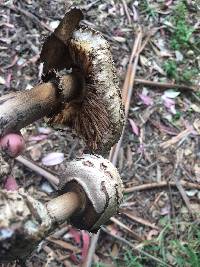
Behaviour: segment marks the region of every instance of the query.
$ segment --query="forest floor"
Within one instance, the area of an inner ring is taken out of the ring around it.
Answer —
[[[131,101],[122,144],[118,156],[117,167],[123,179],[125,190],[124,199],[119,213],[101,230],[94,255],[93,266],[98,267],[124,266],[129,267],[173,266],[192,267],[200,267],[200,123],[200,0],[175,1],[171,0],[144,0],[140,1],[126,0],[75,0],[72,5],[82,8],[85,17],[82,23],[102,32],[111,45],[114,60],[122,89],[126,77],[130,78],[127,73],[128,65],[134,66],[135,76]],[[40,82],[41,65],[38,61],[42,45],[50,30],[55,28],[60,20],[71,5],[73,1],[51,0],[0,0],[0,95],[15,91],[28,90]],[[21,130],[27,144],[23,156],[54,174],[64,169],[68,161],[84,152],[84,143],[69,129],[58,131],[46,125],[43,119]],[[55,234],[43,241],[27,262],[27,266],[81,266],[89,248],[90,235],[84,231],[78,231],[65,223]],[[45,179],[16,160],[12,172],[18,183],[36,198],[45,201],[49,200],[54,189]],[[137,60],[130,61],[131,52],[139,33],[142,38]],[[19,266],[17,262],[7,266]]]

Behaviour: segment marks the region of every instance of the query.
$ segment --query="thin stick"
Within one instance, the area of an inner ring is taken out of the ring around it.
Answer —
[[[125,79],[124,84],[122,90],[122,100],[124,104],[128,101],[125,100],[127,100],[129,89],[131,92],[133,88],[132,88],[133,86],[135,74],[134,67],[137,64],[133,62],[133,61],[136,56],[140,44],[141,44],[142,37],[142,33],[140,30],[136,37],[131,54],[129,62]]]
[[[133,60],[134,58],[134,62],[130,61],[127,72],[124,84],[122,91],[122,101],[124,102],[125,106],[125,121],[127,120],[130,104],[132,95],[134,82],[136,71],[137,66],[139,58],[139,54],[138,51],[140,50],[140,46],[142,41],[142,33],[140,30],[135,41],[135,44],[134,44],[130,60]],[[113,148],[111,152],[111,160],[114,165],[116,165],[119,152],[122,142],[124,134],[125,129],[125,125],[123,128],[123,130],[120,139],[116,145]]]
[[[140,242],[144,241],[142,238],[129,227],[117,219],[113,217],[111,218],[110,219],[110,220],[121,228],[134,238],[136,240]]]
[[[123,3],[124,8],[128,21],[129,25],[133,24],[132,23],[131,17],[128,10],[127,4],[125,0],[122,0],[122,5]]]
[[[104,227],[102,227],[102,229],[103,231],[119,241],[127,245],[133,249],[137,254],[141,254],[150,259],[151,259],[156,262],[163,265],[163,266],[172,267],[173,267],[173,266],[162,261],[161,259],[157,258],[150,254],[146,252],[141,249],[140,249],[135,246],[130,242],[124,238],[115,234],[112,233]]]
[[[57,186],[59,183],[59,178],[50,173],[34,163],[27,159],[21,156],[19,156],[14,160],[16,160],[24,165],[34,171],[38,174],[42,176],[47,179],[52,186],[57,190]]]
[[[183,91],[187,90],[195,92],[199,91],[198,90],[198,88],[180,84],[166,83],[159,82],[146,80],[144,79],[136,78],[135,81],[136,84],[146,85],[151,87],[155,87],[156,89],[156,87],[164,90],[167,89],[172,89],[172,88],[176,89],[185,90]]]
[[[176,162],[174,168],[173,178],[182,198],[185,203],[186,206],[190,214],[190,216],[191,214],[194,220],[195,218],[195,217],[193,213],[192,207],[191,206],[190,201],[185,191],[178,178],[179,177],[181,176],[181,164],[183,161],[183,149],[177,150],[176,153]]]
[[[185,139],[190,133],[191,135],[192,129],[188,128],[184,130],[177,135],[166,141],[160,144],[160,147],[164,149],[168,149],[167,148],[174,145],[178,142]]]
[[[137,222],[138,223],[139,223],[152,228],[158,230],[160,229],[154,224],[153,224],[150,222],[142,218],[138,217],[133,214],[135,213],[125,209],[120,209],[120,213],[124,214],[125,215],[130,219]]]
[[[171,182],[163,181],[162,182],[156,183],[150,183],[141,185],[128,188],[125,188],[124,192],[127,193],[133,193],[133,192],[149,190],[157,189],[170,186],[173,187],[177,187],[175,182]],[[180,181],[180,184],[184,187],[188,189],[196,189],[200,190],[200,184],[187,182],[188,181]]]
[[[180,193],[190,214],[191,215],[193,216],[193,212],[191,206],[188,196],[187,196],[185,191],[180,181],[178,180],[176,175],[173,176],[175,177],[173,177],[175,181],[176,186]]]

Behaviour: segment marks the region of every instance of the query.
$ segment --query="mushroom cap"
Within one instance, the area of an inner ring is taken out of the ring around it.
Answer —
[[[65,68],[67,69],[72,68],[72,72],[79,70],[83,75],[85,79],[85,95],[82,101],[74,101],[64,104],[61,111],[57,114],[48,120],[52,124],[70,126],[76,130],[85,140],[88,147],[93,151],[100,153],[107,153],[110,149],[118,140],[121,134],[124,122],[124,114],[118,80],[109,45],[101,33],[90,28],[81,26],[77,27],[77,19],[75,24],[72,17],[71,12],[76,12],[72,10],[67,13],[54,33],[44,43],[41,55],[41,59],[44,63],[44,71],[43,79],[46,81],[52,74]],[[69,35],[69,23],[72,23],[72,31]],[[57,51],[56,56],[51,55]],[[69,15],[71,21],[67,19]],[[56,30],[62,28],[62,31]],[[66,32],[67,38],[64,38]],[[47,51],[54,51],[50,53]]]
[[[111,217],[117,213],[119,206],[122,200],[123,186],[122,181],[119,174],[117,170],[111,162],[101,156],[85,154],[83,157],[78,158],[68,163],[68,166],[64,174],[62,175],[60,184],[59,185],[59,194],[62,194],[66,192],[71,190],[70,184],[75,183],[79,185],[85,193],[87,199],[87,203],[85,207],[79,213],[75,215],[70,218],[71,223],[76,227],[80,229],[85,229],[91,232],[95,232],[99,229],[101,225],[106,223]]]

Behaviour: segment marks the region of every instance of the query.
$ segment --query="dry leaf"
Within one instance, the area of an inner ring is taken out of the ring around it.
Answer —
[[[153,104],[153,100],[148,96],[144,94],[139,94],[139,96],[143,103],[148,106],[152,106]]]
[[[185,191],[187,195],[187,196],[192,197],[194,197],[198,192],[199,191],[195,189],[193,190],[189,190]]]
[[[126,38],[119,36],[114,36],[113,39],[118,42],[122,43],[126,42]]]
[[[42,159],[42,161],[43,165],[48,166],[52,166],[62,163],[64,160],[64,154],[60,152],[52,152],[48,154]]]
[[[180,92],[176,91],[175,91],[171,89],[172,90],[166,90],[164,93],[163,97],[165,98],[166,97],[172,99],[176,98],[179,94],[180,96]]]
[[[5,79],[4,78],[0,76],[0,84],[5,85],[6,83]]]
[[[52,131],[52,129],[48,127],[38,127],[38,132],[41,134],[47,135],[51,133]]]
[[[200,113],[200,106],[199,106],[195,104],[191,104],[191,106],[190,106],[195,112]]]
[[[48,182],[44,182],[43,184],[42,182],[41,189],[42,191],[48,194],[52,193],[54,190]]]
[[[165,96],[162,96],[164,106],[168,109],[168,111],[172,113],[172,114],[176,114],[175,103],[175,101],[174,100],[169,98]]]
[[[200,119],[195,119],[194,123],[193,124],[194,127],[198,134],[200,134]]]
[[[198,182],[200,182],[200,164],[195,164],[194,166],[194,170],[197,181]]]
[[[34,162],[35,161],[36,161],[40,159],[42,153],[41,150],[42,152],[42,147],[37,145],[35,145],[35,147],[34,145],[30,151],[30,155]]]
[[[30,136],[28,139],[28,141],[41,141],[47,139],[47,135],[45,134],[39,134],[41,135]]]
[[[147,240],[152,240],[153,237],[158,236],[159,232],[158,230],[153,229],[151,230],[150,230],[147,236]]]

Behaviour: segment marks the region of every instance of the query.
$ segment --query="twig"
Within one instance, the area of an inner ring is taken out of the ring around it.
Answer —
[[[163,28],[163,26],[161,27],[157,27],[150,30],[147,35],[144,41],[142,42],[141,47],[139,51],[140,54],[144,49],[152,36],[154,36],[156,32],[162,28]]]
[[[128,188],[125,188],[125,193],[131,193],[139,191],[151,190],[160,188],[167,187],[170,185],[172,187],[176,187],[176,183],[175,182],[171,182],[163,181],[164,182],[154,183],[150,183],[141,185]],[[185,181],[180,181],[180,184],[184,187],[188,189],[196,189],[200,190],[200,184],[192,183]]]
[[[120,212],[126,216],[130,219],[137,222],[138,223],[139,223],[152,228],[158,230],[159,230],[159,226],[158,228],[155,224],[153,224],[150,222],[146,220],[145,220],[142,218],[135,216],[133,212],[123,209],[120,209]]]
[[[46,240],[59,246],[60,247],[66,249],[64,250],[68,250],[71,251],[75,253],[79,253],[80,251],[80,249],[78,247],[66,242],[62,240],[57,240],[51,237],[47,237]]]
[[[170,204],[172,213],[172,217],[176,223],[177,219],[175,213],[174,201],[173,200],[171,187],[168,182],[168,192]],[[177,225],[175,222],[174,227],[176,236],[178,239],[178,232]]]
[[[184,130],[177,135],[173,137],[169,140],[162,143],[160,145],[161,148],[165,149],[173,145],[175,145],[175,144],[183,139],[185,139],[190,133],[191,135],[192,129],[186,129]]]
[[[159,82],[146,80],[144,79],[136,78],[135,81],[136,84],[146,85],[152,87],[157,87],[161,89],[170,89],[175,88],[173,89],[178,89],[186,91],[186,90],[196,92],[198,91],[198,88],[180,84],[166,83]]]
[[[138,61],[134,59],[136,56],[139,49],[140,44],[141,46],[142,36],[142,32],[140,28],[139,31],[137,35],[136,36],[134,44],[132,50],[130,58],[124,83],[122,90],[122,99],[124,104],[126,104],[125,114],[127,111],[127,100],[128,92],[131,91],[130,94],[132,93],[134,81],[136,69],[135,70],[135,66]],[[132,61],[134,60],[134,62]]]
[[[186,194],[184,189],[181,183],[177,178],[177,175],[173,175],[175,176],[173,177],[177,188],[179,191],[181,195],[183,200],[184,200],[186,206],[191,215],[193,216],[193,213],[189,199]]]
[[[137,66],[139,58],[139,54],[138,52],[140,49],[141,44],[143,35],[141,29],[140,29],[136,38],[135,41],[132,51],[127,71],[122,91],[122,100],[125,105],[125,122],[127,119],[130,105],[133,89],[134,82],[136,71]],[[125,128],[125,126],[124,126],[120,139],[117,144],[113,147],[110,156],[113,164],[116,165],[119,152],[122,142],[124,134]],[[134,62],[131,61],[135,60],[134,61]]]
[[[59,182],[59,178],[50,173],[34,163],[27,159],[21,156],[18,156],[16,159],[16,160],[24,165],[34,171],[38,174],[42,176],[48,180],[55,189],[57,189],[57,186]]]
[[[111,218],[110,219],[110,220],[121,228],[134,238],[136,240],[140,242],[144,241],[143,238],[142,238],[129,227],[117,219],[113,217]]]
[[[194,216],[193,212],[188,196],[187,196],[185,191],[178,178],[181,174],[180,165],[182,161],[183,157],[183,150],[177,150],[176,156],[177,160],[176,161],[174,171],[173,178],[178,189],[187,208],[189,212],[192,216]]]
[[[146,252],[141,249],[136,247],[130,242],[122,237],[112,233],[104,227],[102,227],[102,229],[103,231],[119,241],[127,245],[132,248],[132,250],[136,252],[137,254],[141,254],[150,259],[151,259],[156,262],[163,265],[163,266],[172,267],[174,267],[170,264],[168,264],[162,261],[161,259],[157,258],[150,254]]]
[[[129,25],[130,24],[131,26],[132,22],[128,9],[127,4],[125,0],[122,0],[122,3],[124,7],[124,10],[126,14],[128,21]]]

